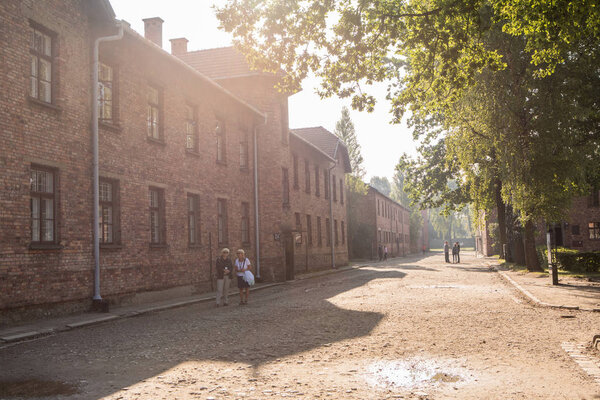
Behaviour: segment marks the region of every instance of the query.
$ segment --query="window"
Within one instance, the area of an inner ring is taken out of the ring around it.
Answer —
[[[240,169],[248,169],[249,163],[248,146],[248,142],[247,135],[244,135],[241,142],[240,143]]]
[[[312,229],[312,225],[311,216],[309,215],[306,216],[307,228],[307,241],[309,246],[312,246],[313,244]]]
[[[241,217],[241,239],[242,243],[246,244],[250,243],[250,211],[248,202],[242,202],[241,205],[242,210]]]
[[[325,223],[326,227],[326,242],[327,246],[331,246],[331,224],[329,218],[326,218]]]
[[[98,115],[99,121],[111,124],[115,124],[116,120],[115,115],[115,107],[114,98],[115,92],[114,71],[113,67],[103,63],[99,63],[98,76]]]
[[[226,163],[226,126],[224,121],[218,118],[215,126],[216,142],[216,147],[217,156],[216,161],[219,163]]]
[[[336,202],[337,202],[337,196],[336,181],[336,177],[334,174],[332,177],[332,187],[333,201]]]
[[[571,227],[571,231],[572,235],[580,235],[580,226],[578,225],[572,225]]]
[[[343,180],[341,177],[339,181],[340,197],[340,203],[343,204],[344,204],[344,191]]]
[[[589,230],[589,239],[600,239],[600,222],[591,222],[588,224]]]
[[[289,130],[288,113],[287,98],[284,98],[280,104],[281,127],[281,140],[283,144],[287,144],[288,142]]]
[[[228,220],[227,211],[227,201],[224,199],[217,199],[217,204],[218,210],[217,214],[218,220],[217,218],[218,226],[218,244],[224,244],[228,242],[228,228],[227,224]]]
[[[100,243],[107,244],[116,244],[120,242],[118,221],[119,203],[119,188],[118,181],[100,178],[99,185],[99,235]]]
[[[588,199],[588,207],[599,207],[600,205],[600,195],[599,197],[600,192],[597,188],[593,188]]]
[[[200,243],[200,238],[199,197],[197,194],[188,194],[187,198],[188,208],[188,245],[196,245]]]
[[[318,197],[320,197],[320,171],[318,166],[315,166],[315,195]]]
[[[164,190],[162,189],[150,187],[149,194],[150,205],[149,209],[150,213],[150,244],[164,244],[165,242],[164,199]]]
[[[283,205],[285,206],[289,206],[289,184],[288,169],[286,168],[282,168],[282,181],[283,201]]]
[[[377,201],[377,215],[380,216],[380,202],[378,198]]]
[[[196,115],[196,108],[186,103],[185,108],[185,122],[186,144],[186,150],[194,152],[198,152],[198,137]]]
[[[330,184],[328,170],[325,169],[324,172],[324,189],[325,199],[329,199],[330,193]]]
[[[56,181],[55,171],[53,170],[41,167],[32,167],[30,179],[31,185],[31,243],[39,243],[52,244],[57,242],[56,237]]]
[[[316,223],[317,225],[317,242],[319,247],[323,246],[322,245],[322,240],[321,221],[321,217],[317,217]]]
[[[293,185],[294,189],[298,189],[299,187],[298,168],[298,156],[294,154],[293,155]]]
[[[311,190],[310,173],[309,160],[307,159],[305,159],[305,192],[308,194],[310,194]]]
[[[300,213],[295,213],[295,219],[296,231],[300,232],[302,231],[301,220]]]
[[[160,91],[157,87],[149,86],[147,88],[147,136],[152,139],[161,140],[161,114]]]
[[[341,221],[341,242],[343,246],[345,243],[345,226],[344,221]]]
[[[338,221],[336,220],[334,220],[334,234],[335,246],[338,246],[339,243],[338,238]]]
[[[33,27],[31,32],[30,55],[30,82],[29,95],[33,98],[48,103],[52,103],[53,93],[52,94],[53,84],[53,42],[55,38],[41,27]]]

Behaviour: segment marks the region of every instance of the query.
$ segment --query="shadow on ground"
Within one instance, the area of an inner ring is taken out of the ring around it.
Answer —
[[[80,399],[98,399],[157,375],[185,362],[202,361],[215,361],[243,363],[256,369],[266,363],[336,342],[368,335],[384,317],[381,313],[340,308],[334,304],[336,296],[348,296],[349,292],[376,279],[402,279],[406,274],[399,269],[410,269],[414,266],[401,266],[371,268],[298,282],[265,290],[252,295],[248,306],[234,305],[217,309],[210,303],[171,310],[63,333],[52,337],[0,350],[0,389],[32,379],[76,385],[78,393],[68,397]],[[21,398],[32,398],[33,394],[21,394]]]

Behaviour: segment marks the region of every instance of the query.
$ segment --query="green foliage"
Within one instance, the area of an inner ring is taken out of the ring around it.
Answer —
[[[361,154],[361,150],[356,137],[355,127],[350,117],[350,113],[347,107],[342,107],[342,114],[340,119],[336,124],[334,133],[339,137],[346,146],[348,150],[352,172],[351,175],[359,180],[363,180],[365,175],[365,171],[362,165],[363,161],[363,158]]]
[[[387,196],[390,196],[392,189],[391,190],[391,185],[387,177],[383,177],[373,176],[371,179],[369,184],[383,194]]]
[[[553,250],[555,253],[559,269],[565,270],[570,272],[587,273],[593,273],[600,272],[600,252],[579,252],[579,251],[562,247]],[[537,246],[537,253],[540,264],[544,266],[548,265],[547,256],[547,246]]]
[[[351,174],[346,174],[345,181],[346,185],[346,189],[350,192],[366,195],[368,191],[368,187],[363,181],[363,180]]]

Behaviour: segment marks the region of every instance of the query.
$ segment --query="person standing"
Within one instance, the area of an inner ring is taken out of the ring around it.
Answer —
[[[457,263],[460,263],[460,243],[458,242],[456,242],[456,249],[457,249],[456,251]]]
[[[387,244],[384,248],[384,260],[387,260],[388,253],[388,249]]]
[[[216,263],[217,287],[216,301],[216,305],[218,308],[221,304],[221,300],[223,299],[223,305],[228,307],[228,295],[231,275],[233,270],[232,262],[229,256],[230,252],[228,248],[223,248],[221,252],[221,256],[217,258]]]
[[[382,246],[380,243],[378,246],[378,255],[379,261],[382,261],[383,257],[383,251]]]
[[[456,263],[457,259],[457,243],[454,243],[452,250],[452,263]]]
[[[245,252],[242,248],[237,251],[237,257],[234,264],[237,278],[237,283],[239,291],[240,297],[240,305],[244,305],[248,303],[249,287],[250,286],[244,277],[246,271],[251,271],[252,267],[249,259],[245,257]]]
[[[444,248],[445,262],[448,263],[450,262],[449,255],[449,245],[448,241],[445,241],[444,244]]]

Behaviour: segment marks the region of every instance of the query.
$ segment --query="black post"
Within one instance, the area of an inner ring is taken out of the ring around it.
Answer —
[[[212,252],[212,234],[210,231],[208,240],[209,244],[209,276],[211,291],[214,291],[213,274],[213,267],[212,263],[213,259]]]

